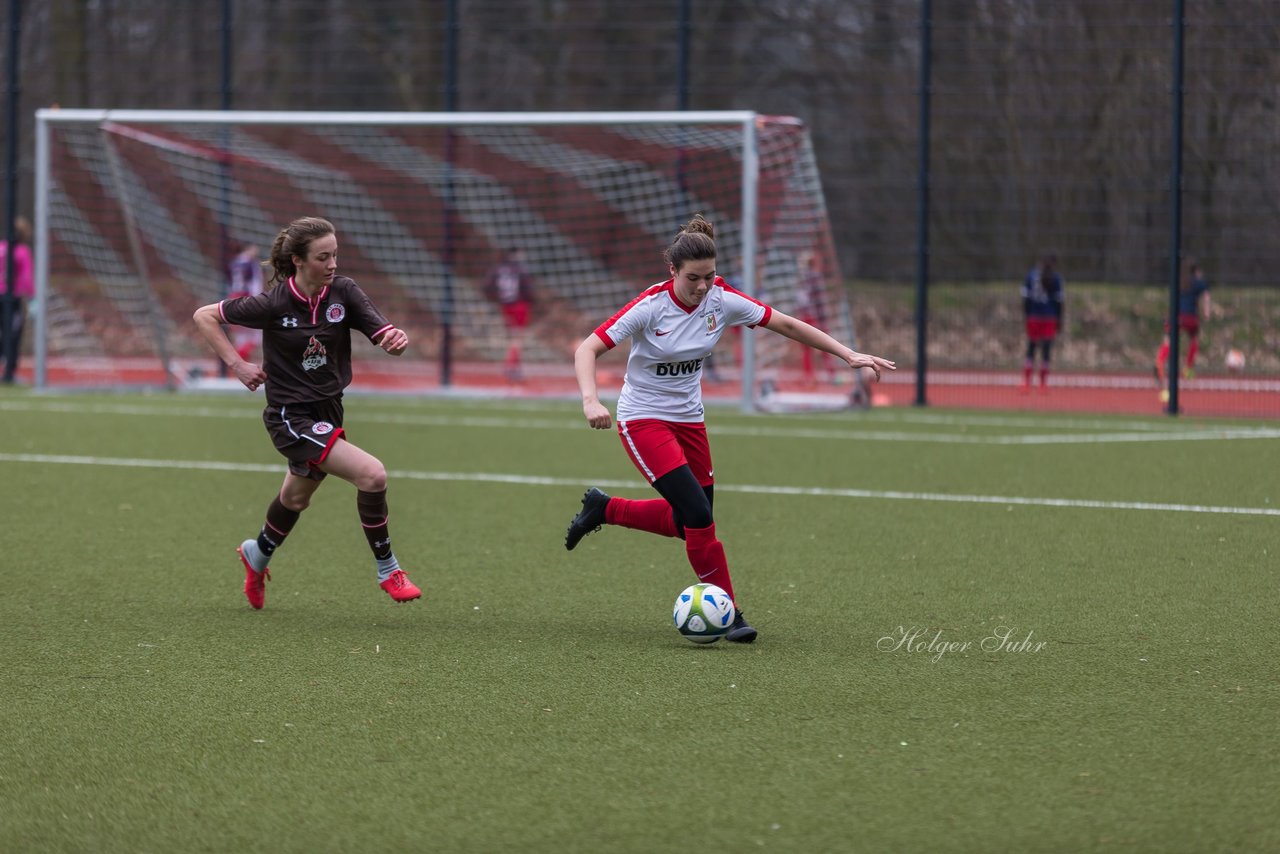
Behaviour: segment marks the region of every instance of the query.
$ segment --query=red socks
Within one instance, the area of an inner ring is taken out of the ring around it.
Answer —
[[[605,506],[605,519],[607,524],[634,529],[669,537],[678,536],[670,504],[664,499],[633,500],[614,497]],[[686,527],[684,531],[688,560],[700,581],[717,585],[734,598],[734,593],[723,544],[716,538],[715,523],[706,528],[698,529]]]
[[[716,537],[714,522],[711,526],[701,529],[685,528],[686,549],[689,561],[700,581],[717,585],[723,589],[736,602],[723,545]]]
[[[635,500],[613,497],[605,507],[605,519],[607,524],[639,530],[669,537],[677,537],[671,505],[664,499]]]

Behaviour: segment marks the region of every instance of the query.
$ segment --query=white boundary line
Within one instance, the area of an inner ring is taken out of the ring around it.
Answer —
[[[1081,430],[1102,429],[1112,432],[1051,433],[1008,435],[976,435],[964,432],[944,433],[862,428],[887,426],[884,419],[860,419],[841,428],[724,424],[710,423],[708,433],[718,436],[1004,446],[1028,446],[1189,441],[1280,439],[1280,428],[1243,426],[1217,427],[1186,424],[1153,425],[1140,422],[1055,422],[1049,419],[1034,419],[950,416],[932,418],[916,415],[892,420],[959,426],[987,426],[999,428],[1050,427]],[[0,411],[33,412],[59,412],[68,414],[216,418],[260,420],[260,411],[234,406],[153,406],[119,403],[89,403],[60,401],[0,401]],[[514,418],[502,416],[467,416],[365,412],[360,415],[360,422],[415,426],[542,430],[587,430],[581,418]]]
[[[1280,508],[1265,508],[1141,502],[1103,501],[1099,500],[871,490],[834,488],[717,484],[717,491],[751,494],[998,505],[1037,506],[1067,508],[1220,514],[1273,517],[1280,516]],[[282,474],[285,466],[248,463],[34,454],[0,454],[0,462],[46,465],[69,465],[184,470],[225,471]],[[397,479],[446,482],[464,482],[511,485],[570,487],[581,488],[586,482],[579,479],[499,473],[480,473],[392,471],[388,475]],[[597,486],[612,488],[646,488],[638,481],[605,479],[592,481]]]

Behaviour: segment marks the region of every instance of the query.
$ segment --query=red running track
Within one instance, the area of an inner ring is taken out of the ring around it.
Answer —
[[[1154,377],[1135,375],[1089,375],[1062,372],[1051,378],[1047,392],[1036,386],[1024,393],[1019,372],[933,371],[925,390],[929,407],[1143,415],[1159,415],[1167,411]],[[518,380],[507,379],[500,364],[470,363],[455,366],[449,387],[442,385],[438,365],[428,362],[377,359],[357,361],[350,393],[525,399],[576,398],[577,390],[570,365],[534,365]],[[1184,379],[1178,391],[1182,415],[1208,417],[1280,418],[1280,379],[1237,376]],[[164,374],[155,360],[60,357],[48,361],[46,389],[85,391],[164,386]],[[219,378],[213,360],[175,359],[176,388],[195,391],[240,389],[234,378]],[[900,371],[872,386],[872,399],[876,406],[909,406],[915,404],[915,378],[910,371]],[[787,395],[839,403],[849,386],[805,384],[797,373],[777,376],[776,388]],[[735,372],[726,371],[721,381],[704,380],[704,396],[709,402],[736,403],[742,399]],[[623,363],[613,366],[601,363],[599,382],[603,397],[614,396],[620,387]],[[29,359],[19,368],[18,383],[28,385],[34,383]]]

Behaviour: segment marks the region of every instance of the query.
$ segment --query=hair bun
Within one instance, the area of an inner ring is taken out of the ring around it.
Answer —
[[[685,233],[700,233],[705,234],[709,237],[714,238],[714,228],[713,224],[705,219],[701,213],[697,213],[689,223],[682,227],[681,231]]]

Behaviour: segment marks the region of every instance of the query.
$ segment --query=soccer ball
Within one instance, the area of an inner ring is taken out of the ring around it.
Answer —
[[[1238,349],[1230,349],[1226,355],[1224,362],[1226,369],[1232,372],[1240,372],[1244,370],[1245,366],[1245,357],[1242,351]]]
[[[736,615],[734,604],[725,590],[713,584],[699,583],[690,586],[680,593],[675,602],[673,615],[675,627],[685,637],[694,643],[707,644],[717,641],[730,630]]]

